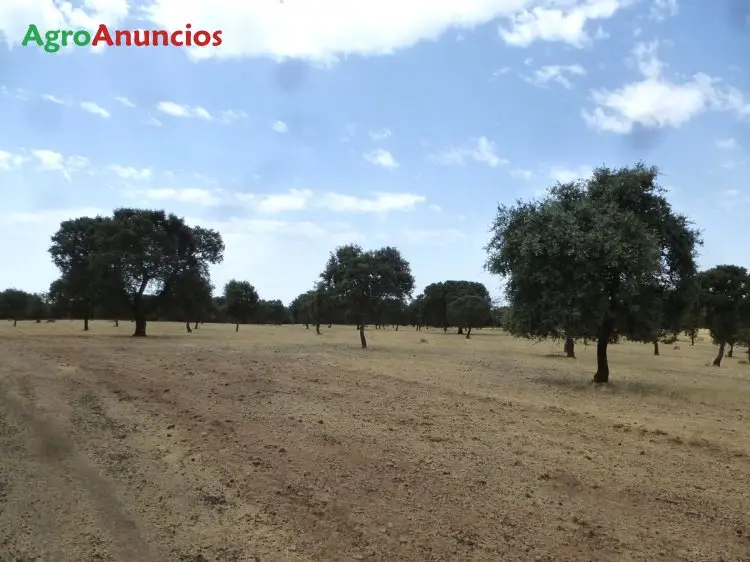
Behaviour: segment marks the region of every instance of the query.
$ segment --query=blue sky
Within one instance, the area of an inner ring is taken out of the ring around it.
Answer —
[[[750,144],[750,20],[740,1],[690,2],[683,0],[380,0],[216,0],[212,2],[96,0],[4,0],[0,23],[0,253],[4,257],[0,284],[42,292],[57,275],[45,251],[60,220],[126,206],[163,208],[221,232],[227,245],[225,261],[211,272],[218,288],[231,278],[251,280],[264,298],[290,299],[311,287],[332,248],[354,240],[367,248],[396,245],[411,263],[419,287],[445,279],[481,280],[498,297],[501,281],[483,272],[488,231],[497,204],[537,196],[555,181],[584,176],[596,165],[622,166],[642,160],[660,167],[674,207],[692,218],[704,232],[701,266],[729,263],[750,266],[740,240],[750,240],[750,196],[747,161]],[[194,29],[222,30],[224,42],[219,48],[67,48],[54,55],[19,44],[31,22],[42,30],[95,28],[102,22],[114,29],[182,29],[189,21]]]

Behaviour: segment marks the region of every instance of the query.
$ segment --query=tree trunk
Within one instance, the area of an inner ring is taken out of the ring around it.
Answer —
[[[146,337],[146,327],[147,321],[144,313],[138,310],[135,314],[135,330],[132,337]]]
[[[309,323],[305,323],[305,328],[308,329],[309,329]]]
[[[595,383],[608,383],[610,374],[607,355],[607,347],[612,334],[614,323],[611,318],[606,318],[601,325],[597,341],[597,370],[593,379]]]
[[[564,350],[566,357],[571,358],[575,358],[575,343],[574,339],[570,337],[566,337],[564,345]]]
[[[722,341],[719,346],[719,350],[717,355],[713,361],[712,365],[716,367],[720,367],[721,363],[721,361],[724,355],[726,342]]]
[[[444,332],[447,332],[447,326],[444,326],[443,329]]]
[[[332,325],[330,322],[328,325],[328,328],[331,328],[332,326]]]
[[[653,343],[654,352],[654,356],[658,356],[660,355],[659,344],[658,340],[654,340]]]
[[[472,330],[471,326],[469,326],[466,333],[466,339],[470,339],[471,330]]]
[[[114,327],[119,327],[119,319],[115,319],[114,323]]]
[[[83,331],[89,331],[89,320],[88,315],[85,315],[84,318],[84,326]]]
[[[197,320],[194,324],[194,329],[196,329],[197,330],[199,326],[199,322]]]
[[[458,330],[457,334],[461,335],[465,332],[463,332],[463,327],[459,327]]]
[[[730,343],[730,345],[727,355],[728,358],[732,358],[733,356],[734,343]]]
[[[395,327],[395,331],[398,331],[399,329],[399,325],[396,325]]]
[[[238,332],[239,328],[239,323],[236,323],[235,333],[236,332]]]
[[[359,331],[361,346],[362,349],[367,349],[367,343],[364,330],[365,326],[362,322],[360,325],[359,323]]]
[[[694,346],[695,342],[695,338],[696,338],[695,334],[691,333],[690,335],[691,339],[691,346]]]
[[[17,325],[17,319],[14,318],[13,323],[13,327],[16,327]]]
[[[315,328],[316,326],[316,334],[319,335],[320,335],[320,323],[316,323]]]
[[[192,329],[191,328],[189,320],[188,322],[187,320],[185,324],[187,333],[192,333]]]

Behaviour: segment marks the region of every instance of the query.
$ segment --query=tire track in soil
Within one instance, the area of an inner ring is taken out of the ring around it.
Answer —
[[[171,431],[181,446],[168,445],[171,466],[187,470],[184,482],[201,482],[198,473],[211,474],[212,487],[202,490],[202,501],[234,514],[246,502],[262,502],[266,508],[260,517],[270,525],[296,525],[302,543],[317,560],[351,560],[357,548],[378,560],[647,560],[646,551],[633,541],[637,536],[652,546],[661,541],[661,560],[709,560],[698,544],[670,533],[703,527],[703,523],[677,524],[687,506],[696,506],[698,497],[681,497],[684,508],[672,502],[660,506],[645,495],[618,497],[615,489],[590,488],[595,463],[576,476],[565,470],[543,470],[545,463],[571,465],[547,439],[562,431],[590,437],[597,427],[583,431],[588,419],[573,420],[564,412],[547,411],[543,418],[547,433],[533,424],[541,412],[518,409],[502,414],[529,430],[529,438],[517,442],[532,451],[524,451],[524,466],[498,465],[480,486],[468,487],[479,459],[494,462],[507,447],[478,419],[477,411],[492,405],[463,394],[460,410],[471,414],[447,415],[446,406],[458,405],[458,395],[448,390],[404,383],[397,378],[361,389],[362,372],[333,373],[322,364],[275,356],[257,349],[225,359],[213,349],[208,372],[185,372],[184,365],[196,360],[205,350],[180,351],[185,357],[176,360],[177,347],[168,345],[165,350],[127,358],[103,349],[87,349],[89,369],[77,373],[104,396],[105,410],[112,418],[137,420],[146,427],[136,435],[141,439],[162,437],[167,425],[178,424]],[[458,436],[426,445],[438,461],[454,456],[452,469],[466,463],[467,473],[450,475],[417,464],[425,448],[419,423],[406,424],[388,439],[386,430],[406,414],[416,414],[415,409],[431,416],[431,433]],[[417,523],[416,544],[393,544],[376,529],[390,517],[397,519],[400,509]],[[702,537],[714,546],[729,520],[709,522]],[[325,426],[300,425],[288,413],[325,418]],[[723,532],[727,554],[741,552],[740,540]],[[667,531],[658,539],[637,523],[642,519]],[[507,488],[505,481],[528,484],[534,497]],[[320,383],[337,385],[337,399],[320,390]],[[139,452],[154,451],[131,436],[127,440]],[[630,451],[636,445],[633,433],[620,437]],[[38,350],[52,360],[53,341]],[[371,419],[352,427],[354,412]],[[269,559],[302,560],[299,552]],[[594,524],[600,520],[617,523],[613,529]],[[325,541],[318,550],[303,538]],[[380,501],[366,489],[379,485]],[[259,470],[254,473],[246,465],[257,459]],[[237,392],[248,392],[247,400],[239,403]],[[651,491],[664,482],[657,474]],[[67,349],[62,356],[76,357],[76,350]],[[395,466],[382,467],[392,454]],[[483,441],[493,445],[496,450],[484,450]],[[605,450],[608,457],[621,453]]]
[[[13,418],[26,442],[9,451],[3,451],[5,469],[10,473],[5,477],[16,481],[15,491],[23,494],[32,489],[32,498],[22,497],[3,512],[3,519],[18,516],[23,520],[20,530],[21,536],[4,536],[4,546],[12,556],[24,556],[24,552],[12,553],[18,548],[42,559],[70,559],[64,553],[45,552],[45,548],[35,554],[28,538],[36,526],[37,534],[53,536],[70,534],[59,529],[60,525],[80,519],[87,523],[80,525],[90,540],[91,549],[85,555],[86,545],[67,545],[92,559],[142,560],[146,562],[156,562],[147,543],[143,540],[136,522],[124,511],[111,483],[106,479],[78,452],[75,444],[58,425],[38,412],[32,402],[23,398],[3,384],[0,390],[0,405],[4,418]],[[21,366],[5,355],[0,364],[3,373],[18,373]],[[24,378],[23,394],[34,388],[29,378]],[[77,492],[84,492],[90,501],[82,503]],[[64,542],[76,541],[66,536]],[[63,522],[56,519],[58,514],[62,516]],[[17,538],[22,544],[14,547]],[[24,499],[29,504],[23,508]]]
[[[30,377],[24,373],[34,372],[39,387],[45,386],[59,411],[66,402],[70,436],[61,434],[59,429],[37,415],[27,418],[24,422],[44,437],[41,446],[44,459],[75,459],[76,476],[92,483],[89,494],[108,510],[99,509],[98,520],[113,522],[108,527],[123,540],[111,550],[117,560],[146,562],[168,560],[190,562],[262,560],[266,562],[310,561],[305,554],[286,550],[286,546],[294,543],[293,536],[281,529],[252,501],[239,502],[224,485],[230,479],[210,468],[213,459],[205,459],[186,439],[178,440],[175,430],[166,432],[163,417],[148,415],[147,403],[131,401],[128,394],[109,384],[108,367],[95,361],[96,352],[89,354],[82,363],[97,365],[93,370],[80,365],[71,366],[70,355],[81,361],[76,352],[56,353],[43,348],[36,350],[7,349],[0,363],[0,377],[18,384],[22,379],[28,391]],[[138,513],[148,541],[126,520],[112,516],[123,511],[116,508],[112,482],[116,483],[131,512]],[[112,559],[110,552],[88,556],[69,556],[64,560]],[[14,410],[28,407],[12,396]],[[85,452],[95,463],[81,463]],[[61,371],[54,365],[64,358],[66,362]],[[149,552],[148,543],[155,546],[158,555]],[[52,488],[65,487],[53,483]]]

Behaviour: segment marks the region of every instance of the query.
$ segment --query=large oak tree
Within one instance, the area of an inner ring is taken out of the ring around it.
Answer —
[[[598,168],[589,179],[554,185],[539,201],[520,202],[514,207],[500,206],[492,228],[492,238],[487,246],[489,271],[507,277],[506,292],[511,311],[507,322],[512,332],[523,336],[545,338],[563,333],[597,340],[597,370],[593,380],[599,383],[608,382],[610,372],[606,348],[620,336],[650,339],[663,319],[652,311],[662,309],[664,294],[671,294],[674,303],[685,302],[696,273],[695,250],[701,239],[685,217],[674,212],[657,182],[658,169],[638,164],[633,167],[620,169]]]

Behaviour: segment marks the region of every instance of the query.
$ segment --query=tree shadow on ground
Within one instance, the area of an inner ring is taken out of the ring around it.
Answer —
[[[710,389],[705,388],[692,389],[672,386],[656,382],[629,380],[614,380],[607,384],[598,384],[593,382],[593,372],[590,376],[582,376],[578,378],[567,377],[562,375],[553,375],[536,377],[531,379],[532,382],[550,387],[554,387],[574,393],[593,393],[611,395],[623,395],[633,397],[659,397],[695,403],[699,403],[715,393]]]

